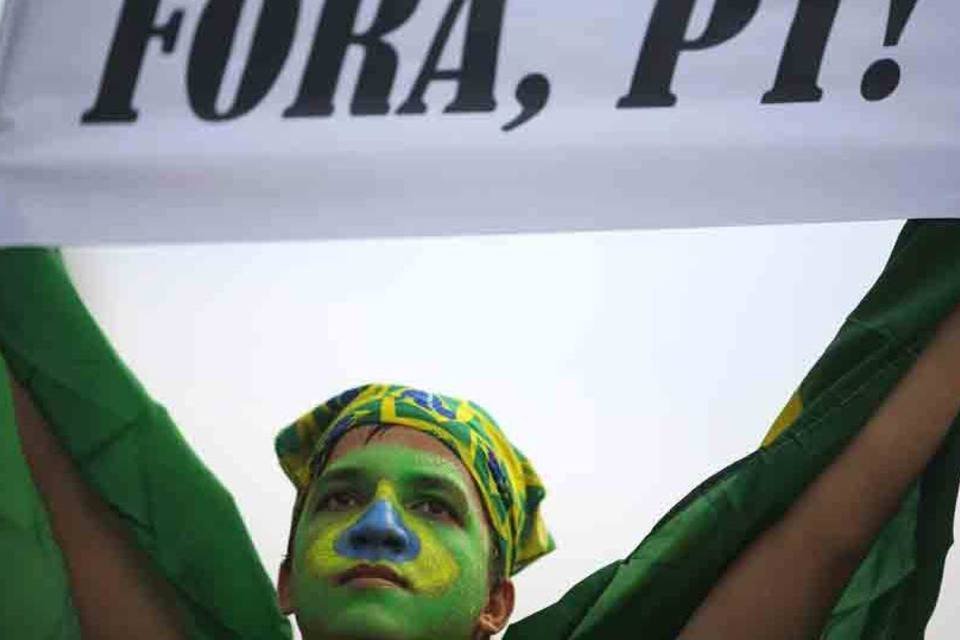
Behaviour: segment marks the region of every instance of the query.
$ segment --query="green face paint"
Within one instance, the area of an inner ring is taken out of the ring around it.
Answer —
[[[489,536],[481,507],[469,498],[469,481],[453,462],[428,451],[385,443],[367,445],[347,453],[327,466],[311,491],[296,530],[293,563],[294,601],[298,622],[306,638],[375,638],[387,640],[469,639],[488,597]],[[384,516],[403,539],[386,541],[388,552],[370,551],[380,534],[388,529]],[[373,569],[396,577],[389,580],[363,579],[363,571]]]

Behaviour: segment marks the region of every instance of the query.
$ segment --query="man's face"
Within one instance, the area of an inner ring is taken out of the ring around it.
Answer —
[[[392,428],[374,435],[368,444],[370,426],[349,431],[336,445],[325,468],[311,488],[296,529],[293,558],[292,599],[299,625],[306,638],[372,638],[388,640],[466,639],[473,637],[489,594],[488,578],[490,539],[481,502],[473,483],[457,457],[433,437],[407,428]]]

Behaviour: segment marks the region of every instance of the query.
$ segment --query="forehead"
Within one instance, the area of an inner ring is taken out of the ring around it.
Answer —
[[[399,479],[403,471],[429,471],[445,475],[460,484],[467,494],[470,501],[479,507],[480,499],[474,481],[459,458],[439,440],[423,432],[407,427],[391,425],[364,425],[350,430],[336,443],[318,480],[322,483],[322,478],[330,471],[348,466],[355,467],[375,476],[395,476],[391,479]],[[387,451],[403,451],[409,454],[398,458],[379,455]],[[405,469],[396,469],[398,461]]]

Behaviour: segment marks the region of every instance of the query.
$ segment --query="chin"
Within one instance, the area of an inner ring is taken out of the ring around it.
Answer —
[[[320,624],[308,624],[298,617],[298,624],[304,640],[467,640],[472,637],[471,631],[466,629],[443,628],[443,630],[422,628],[418,623],[422,622],[410,616],[398,616],[393,612],[382,609],[365,608],[357,607],[328,617]],[[450,626],[455,627],[462,626],[454,621]]]
[[[390,612],[375,609],[364,611],[348,611],[336,616],[328,627],[330,634],[326,637],[347,640],[414,640],[417,636],[409,634],[409,621],[397,620],[397,617]]]
[[[472,637],[477,615],[461,606],[459,601],[435,600],[400,589],[351,589],[340,587],[313,594],[307,611],[297,609],[297,623],[305,640],[467,640]]]
[[[419,640],[424,637],[414,627],[416,621],[393,608],[379,603],[362,601],[348,604],[337,611],[331,611],[324,615],[322,620],[304,620],[298,615],[298,621],[304,640]]]

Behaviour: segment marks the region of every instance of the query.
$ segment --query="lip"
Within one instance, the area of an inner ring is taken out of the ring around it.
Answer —
[[[338,586],[348,586],[354,588],[364,589],[387,588],[399,588],[408,590],[410,586],[407,580],[388,567],[362,564],[354,567],[342,573],[335,579]]]

